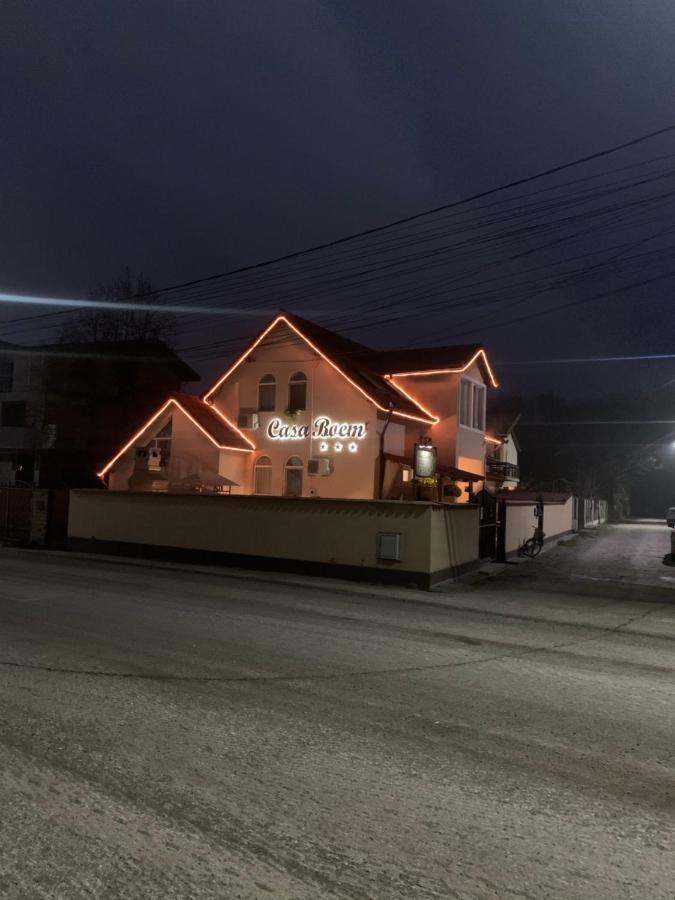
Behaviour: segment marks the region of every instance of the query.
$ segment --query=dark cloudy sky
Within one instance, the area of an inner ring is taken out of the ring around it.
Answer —
[[[85,297],[90,284],[115,276],[126,264],[145,273],[159,286],[215,273],[423,210],[623,141],[675,121],[675,8],[671,0],[420,0],[240,0],[140,0],[60,0],[58,4],[5,0],[0,5],[0,291]],[[672,281],[486,333],[484,341],[500,359],[589,354],[669,352],[673,349]],[[453,342],[455,315],[414,316],[353,337],[375,343],[405,343],[432,330],[438,342]],[[193,319],[178,343],[185,347],[251,331],[261,321],[222,317],[201,330]],[[333,300],[317,295],[298,304],[298,311],[334,315],[360,303],[359,289]],[[672,137],[611,162],[612,166],[675,152]],[[645,383],[675,374],[664,364],[632,365],[630,377]],[[19,341],[51,339],[56,331],[35,325],[25,330],[5,328],[4,337]],[[556,371],[560,389],[571,389],[588,371]],[[26,308],[1,304],[0,321],[26,314]],[[669,271],[658,257],[644,271]],[[552,300],[575,298],[571,286]],[[659,225],[667,224],[669,209],[660,207]],[[211,358],[201,366],[209,371],[218,363]]]

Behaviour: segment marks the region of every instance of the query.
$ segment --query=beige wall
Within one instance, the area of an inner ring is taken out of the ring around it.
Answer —
[[[533,536],[537,521],[534,511],[536,505],[534,501],[523,505],[509,504],[507,508],[506,543],[506,553],[513,553],[528,539]],[[574,500],[571,496],[564,504],[547,504],[544,508],[544,532],[547,539],[563,534],[572,530],[574,526],[573,520]]]
[[[115,464],[110,474],[109,486],[112,491],[127,490],[128,480],[134,469],[135,450],[137,446],[145,446],[172,419],[172,435],[171,456],[169,465],[162,473],[170,483],[176,483],[194,474],[198,475],[205,485],[216,483],[220,464],[220,452],[208,438],[194,426],[181,410],[172,405],[153,425],[136,444],[129,449]],[[231,478],[239,484],[244,484],[245,478],[246,457],[253,455],[230,450],[227,455],[234,458],[228,468],[232,473]]]
[[[407,426],[406,452],[412,458],[414,446],[421,436],[430,436],[437,448],[439,465],[456,465],[456,448],[458,388],[458,377],[455,373],[434,375],[408,376],[398,379],[402,387],[419,401],[427,409],[439,418],[439,422],[433,425],[427,425],[423,423],[412,423]]]
[[[429,435],[438,449],[438,462],[442,465],[454,466],[483,476],[485,469],[485,449],[484,432],[458,425],[458,413],[460,374],[452,373],[446,374],[411,376],[400,379],[401,384],[429,410],[439,417],[439,422],[431,426],[421,425],[409,425],[407,429],[406,452],[412,457],[414,444],[421,435]],[[484,385],[480,368],[475,363],[462,375]]]
[[[429,564],[431,573],[437,573],[452,567],[467,567],[477,560],[478,550],[479,511],[477,507],[463,504],[449,505],[431,506],[430,551]]]
[[[268,456],[272,462],[272,494],[278,496],[283,494],[286,461],[294,455],[302,459],[305,469],[303,480],[303,496],[309,496],[312,490],[316,496],[356,499],[371,499],[374,494],[379,447],[379,433],[383,422],[374,406],[326,362],[313,352],[305,342],[281,324],[241,364],[213,395],[214,405],[235,423],[240,410],[258,410],[258,384],[265,374],[273,375],[276,380],[276,411],[259,413],[260,428],[245,432],[256,445],[256,453],[250,455],[249,470],[246,480],[248,493],[252,490],[254,461],[260,456]],[[348,451],[349,440],[327,440],[328,448],[321,451],[321,441],[313,438],[272,440],[267,433],[270,421],[275,418],[284,419],[284,412],[288,406],[288,385],[291,375],[301,370],[308,378],[307,409],[291,420],[293,424],[310,426],[318,416],[328,416],[333,422],[366,424],[366,437],[356,441],[357,452]],[[327,457],[332,460],[333,472],[328,476],[308,476],[306,470],[308,458]],[[395,447],[401,446],[401,426],[394,422],[387,431],[387,443]],[[334,450],[336,443],[343,444],[340,453]],[[221,463],[221,474],[227,474]]]
[[[75,540],[150,545],[318,563],[418,573],[433,580],[448,577],[451,569],[468,566],[477,561],[477,510],[473,508],[387,501],[319,500],[286,498],[207,496],[89,491],[72,491],[69,520],[69,538]],[[377,532],[395,532],[401,535],[401,562],[385,562],[377,558]]]

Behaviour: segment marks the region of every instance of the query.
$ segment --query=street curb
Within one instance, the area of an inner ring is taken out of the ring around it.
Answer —
[[[294,586],[314,589],[335,594],[383,599],[397,599],[402,601],[447,608],[450,604],[429,600],[429,594],[436,591],[423,591],[416,587],[394,589],[356,582],[346,582],[312,576],[293,576],[286,573],[241,569],[225,567],[173,563],[134,557],[127,557],[63,550],[50,550],[39,548],[18,548],[0,547],[0,562],[3,555],[10,555],[16,558],[27,555],[32,556],[51,557],[65,561],[98,561],[113,565],[205,575],[234,581],[253,582],[282,586]],[[457,582],[458,589],[465,586]],[[444,586],[446,591],[448,583],[444,581]]]

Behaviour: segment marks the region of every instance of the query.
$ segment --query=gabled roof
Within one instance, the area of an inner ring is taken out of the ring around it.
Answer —
[[[394,415],[431,424],[438,421],[436,417],[403,391],[367,365],[368,358],[377,352],[295,315],[284,313],[275,318],[206,392],[202,398],[206,402],[270,332],[277,327],[287,327],[304,341],[382,412],[387,412],[391,409]]]
[[[33,355],[43,355],[47,357],[103,359],[104,358],[120,361],[135,361],[152,365],[161,365],[173,371],[182,382],[199,381],[201,376],[193,369],[166,344],[158,339],[142,339],[144,340],[88,341],[35,345],[25,348]]]
[[[171,400],[203,430],[207,433],[214,443],[222,449],[232,449],[248,451],[255,449],[255,445],[231,422],[214,407],[206,404],[197,396],[181,393],[172,395]]]
[[[255,445],[231,422],[213,406],[209,406],[196,396],[181,393],[177,393],[170,396],[164,404],[146,421],[126,444],[111,458],[97,475],[102,478],[123,455],[142,438],[145,432],[172,406],[178,409],[219,449],[227,449],[236,451],[249,452],[255,449]]]
[[[466,344],[421,348],[411,348],[382,351],[371,351],[372,357],[370,361],[371,367],[382,374],[392,376],[403,376],[415,374],[429,374],[466,371],[475,361],[481,370],[487,382],[496,388],[497,384],[488,362],[484,347],[480,344]]]

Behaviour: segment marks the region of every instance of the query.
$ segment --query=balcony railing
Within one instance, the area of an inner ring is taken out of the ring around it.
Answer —
[[[509,480],[518,481],[520,477],[519,466],[515,464],[497,459],[493,457],[488,457],[486,461],[486,474],[504,480]]]

